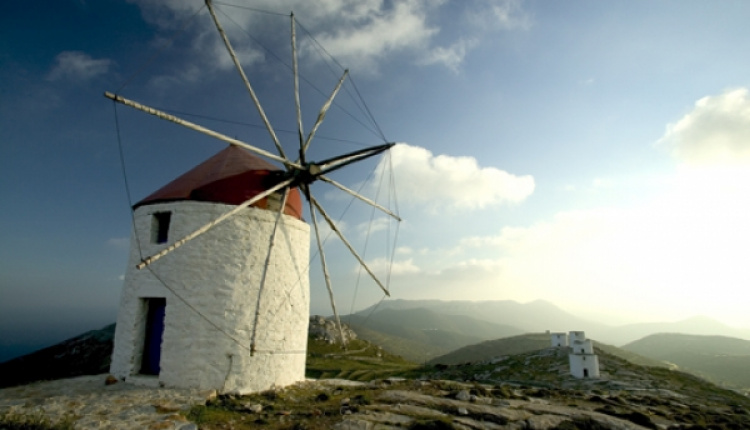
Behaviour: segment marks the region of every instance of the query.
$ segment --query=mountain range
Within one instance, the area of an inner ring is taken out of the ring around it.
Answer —
[[[642,323],[614,326],[580,317],[566,311],[549,302],[542,300],[524,303],[509,300],[501,301],[451,301],[429,300],[390,300],[365,309],[355,314],[372,320],[376,314],[385,310],[402,311],[414,311],[418,309],[426,309],[442,315],[464,316],[476,320],[493,323],[505,327],[505,332],[486,338],[491,339],[511,335],[510,329],[516,329],[516,334],[539,332],[564,332],[576,330],[586,331],[587,336],[608,344],[620,346],[652,334],[661,333],[679,333],[699,335],[718,335],[750,340],[750,329],[731,327],[708,317],[698,316],[675,322]]]

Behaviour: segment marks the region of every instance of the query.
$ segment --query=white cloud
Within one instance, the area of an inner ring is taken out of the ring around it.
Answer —
[[[409,53],[420,65],[442,65],[457,71],[468,52],[476,45],[479,38],[489,31],[528,28],[530,22],[518,0],[485,0],[461,4],[458,12],[452,11],[445,19],[465,19],[468,33],[451,40],[436,41],[441,29],[440,14],[442,6],[456,4],[441,0],[329,0],[314,2],[303,0],[261,0],[254,3],[251,9],[214,4],[217,15],[244,65],[260,63],[265,51],[247,38],[246,29],[251,29],[252,37],[262,37],[264,45],[274,51],[288,48],[287,32],[288,24],[282,23],[283,16],[276,17],[254,11],[263,10],[285,14],[292,10],[305,31],[298,31],[298,44],[302,58],[319,60],[318,48],[311,40],[304,37],[307,32],[341,63],[362,73],[377,73],[378,63],[390,54]],[[203,2],[198,0],[187,1],[167,0],[160,2],[149,0],[128,0],[140,6],[146,20],[171,36],[183,22],[190,22],[191,48],[198,56],[205,57],[199,64],[226,69],[233,67],[222,42],[217,37],[212,21],[203,13],[191,20],[194,13],[201,9]]]
[[[442,271],[459,275],[454,282],[462,284],[482,282],[486,295],[491,297],[499,286],[508,286],[505,297],[520,300],[543,298],[558,303],[569,309],[615,310],[650,319],[682,318],[699,314],[711,314],[739,324],[750,325],[744,307],[750,298],[746,285],[750,284],[750,267],[746,262],[746,247],[750,240],[750,171],[743,169],[712,171],[685,169],[672,178],[671,189],[650,201],[626,208],[607,207],[558,213],[554,218],[525,227],[505,227],[496,235],[469,237],[461,240],[458,247],[467,257],[480,252],[496,256],[472,267],[494,270],[491,277],[478,278],[475,271],[462,270],[468,263],[457,264]]]
[[[595,178],[592,182],[592,186],[596,189],[600,189],[611,188],[613,184],[611,179],[601,178]]]
[[[458,72],[460,65],[462,64],[467,52],[477,45],[477,41],[473,39],[468,40],[460,39],[448,47],[438,47],[434,48],[423,58],[418,62],[424,65],[443,64],[454,72]]]
[[[394,223],[396,222],[392,218],[386,217],[379,217],[370,221],[361,223],[356,228],[359,234],[364,236],[372,234],[383,231],[386,231],[390,228],[395,228]]]
[[[477,2],[478,6],[467,13],[469,21],[473,26],[488,30],[495,29],[505,30],[520,29],[528,29],[531,25],[531,19],[523,9],[521,0],[484,0]]]
[[[396,248],[396,254],[405,255],[409,255],[414,253],[414,251],[411,247],[405,246],[400,246]]]
[[[474,157],[457,157],[445,155],[434,155],[426,149],[405,144],[396,144],[390,151],[390,165],[393,169],[400,201],[410,204],[426,205],[430,209],[444,208],[448,207],[464,209],[479,209],[496,204],[519,203],[532,194],[535,185],[532,175],[517,176],[493,167],[481,167]],[[389,163],[385,157],[377,171],[379,175],[388,170],[383,168],[382,163]],[[377,178],[373,183],[379,183]]]
[[[727,91],[720,95],[704,97],[697,101],[692,110],[675,123],[668,124],[665,135],[658,141],[658,145],[667,148],[673,157],[681,161],[696,165],[715,164],[740,164],[750,162],[750,100],[747,87]]]
[[[52,81],[58,81],[65,80],[83,82],[107,73],[113,64],[112,60],[106,59],[94,59],[89,55],[83,52],[77,51],[64,51],[57,55],[55,60],[55,64],[47,76],[47,80]]]
[[[365,63],[369,66],[375,60],[391,52],[416,49],[426,46],[431,37],[437,33],[437,28],[429,26],[426,21],[426,9],[429,3],[411,0],[395,2],[391,10],[380,8],[376,10],[370,10],[368,15],[361,15],[330,32],[323,30],[315,37],[327,50],[346,64]]]
[[[375,274],[385,274],[389,272],[389,269],[392,276],[413,275],[421,272],[420,268],[416,265],[414,263],[413,259],[409,259],[400,261],[391,261],[384,258],[378,258],[366,262],[368,266]],[[358,265],[354,270],[361,270]],[[386,279],[384,275],[382,279]]]

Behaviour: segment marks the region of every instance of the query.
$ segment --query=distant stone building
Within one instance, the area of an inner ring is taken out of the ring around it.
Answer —
[[[593,343],[590,339],[586,339],[585,335],[583,331],[571,331],[569,337],[569,344],[570,348],[569,361],[571,375],[577,378],[591,378],[595,379],[600,377],[600,372],[598,358],[594,351]]]
[[[561,332],[556,333],[551,333],[551,347],[562,348],[568,346],[568,340],[567,333]]]
[[[600,372],[598,358],[594,351],[593,343],[590,339],[586,339],[584,331],[572,331],[568,334],[563,332],[551,333],[551,346],[554,348],[569,348],[569,363],[571,375],[577,378],[584,379],[595,379],[600,377]]]

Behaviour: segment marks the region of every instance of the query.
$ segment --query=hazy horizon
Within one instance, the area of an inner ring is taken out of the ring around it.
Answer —
[[[9,330],[10,324],[6,324],[11,319],[29,314],[21,312],[0,317],[0,363],[56,344],[91,330],[97,330],[116,322],[117,309],[113,307],[106,312],[100,312],[87,318],[81,318],[82,310],[70,310],[71,314],[66,317],[65,314],[56,314],[56,324],[50,325],[44,320],[23,322],[22,327],[16,330]],[[539,301],[549,303],[572,315],[588,320],[592,323],[607,325],[613,328],[646,323],[677,323],[689,320],[707,318],[726,326],[731,329],[745,330],[750,334],[750,327],[736,327],[717,319],[699,315],[692,316],[685,319],[675,320],[634,320],[626,322],[617,323],[605,318],[597,318],[593,315],[585,315],[581,313],[575,313],[542,299],[538,299],[524,303],[513,301],[522,304],[527,304]],[[560,328],[550,327],[550,331],[587,330],[583,327],[566,327]],[[311,309],[310,315],[332,316],[330,310],[320,309],[318,313]],[[718,332],[712,334],[732,337],[736,337],[730,334]],[[750,335],[742,338],[750,341]],[[481,299],[469,302],[483,302]],[[426,298],[424,300],[440,300]]]

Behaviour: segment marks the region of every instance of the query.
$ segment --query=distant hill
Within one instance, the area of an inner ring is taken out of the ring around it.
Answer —
[[[683,370],[700,375],[712,381],[727,387],[749,389],[750,385],[750,341],[736,338],[721,336],[709,336],[678,334],[663,333],[649,336],[623,346],[623,349],[637,353],[647,357],[676,364]]]
[[[584,330],[589,331],[596,329],[607,330],[609,326],[580,318],[561,309],[550,302],[539,300],[523,304],[512,300],[494,301],[451,301],[429,300],[393,300],[381,302],[377,307],[377,311],[389,310],[403,310],[426,309],[442,315],[460,315],[495,324],[514,327],[520,330],[517,334],[529,332]],[[367,315],[372,311],[373,306],[356,314]]]
[[[477,344],[464,347],[442,356],[430,360],[429,364],[445,364],[452,365],[466,363],[475,363],[490,360],[494,358],[528,353],[545,349],[550,347],[550,335],[545,333],[533,333],[482,342]],[[670,367],[663,362],[643,356],[631,351],[627,351],[613,346],[595,342],[595,349],[598,354],[603,352],[610,355],[615,356],[641,366]]]
[[[565,311],[552,303],[542,300],[525,303],[520,303],[512,300],[478,301],[405,300],[400,299],[383,302],[359,312],[355,315],[369,315],[372,311],[425,309],[441,315],[463,315],[473,319],[516,328],[520,331],[513,334],[553,331],[551,332],[565,332],[575,330],[583,330],[590,337],[605,343],[619,346],[655,333],[679,333],[705,335],[721,335],[750,340],[750,329],[734,328],[708,317],[698,316],[675,322],[643,323],[614,326],[580,317]]]
[[[718,336],[726,336],[750,340],[750,330],[731,327],[724,324],[711,318],[703,316],[694,317],[674,322],[646,323],[624,325],[617,327],[612,327],[601,332],[586,329],[592,333],[590,334],[615,345],[624,345],[650,335],[661,333],[679,333],[695,335]]]
[[[537,333],[535,334],[527,334],[487,341],[461,348],[444,355],[435,358],[429,361],[430,364],[447,364],[474,363],[489,360],[496,357],[526,353],[544,349],[550,347],[550,335],[545,333]]]
[[[389,351],[415,362],[421,362],[461,347],[490,339],[523,333],[521,329],[512,326],[497,324],[461,315],[445,314],[422,308],[400,309],[385,308],[371,313],[362,312],[341,318],[354,329],[360,337],[382,346]]]
[[[105,373],[109,371],[110,359],[112,353],[115,324],[111,324],[99,330],[93,330],[30,354],[15,358],[0,364],[0,387],[12,386],[40,380],[48,380],[64,378],[75,376]]]

